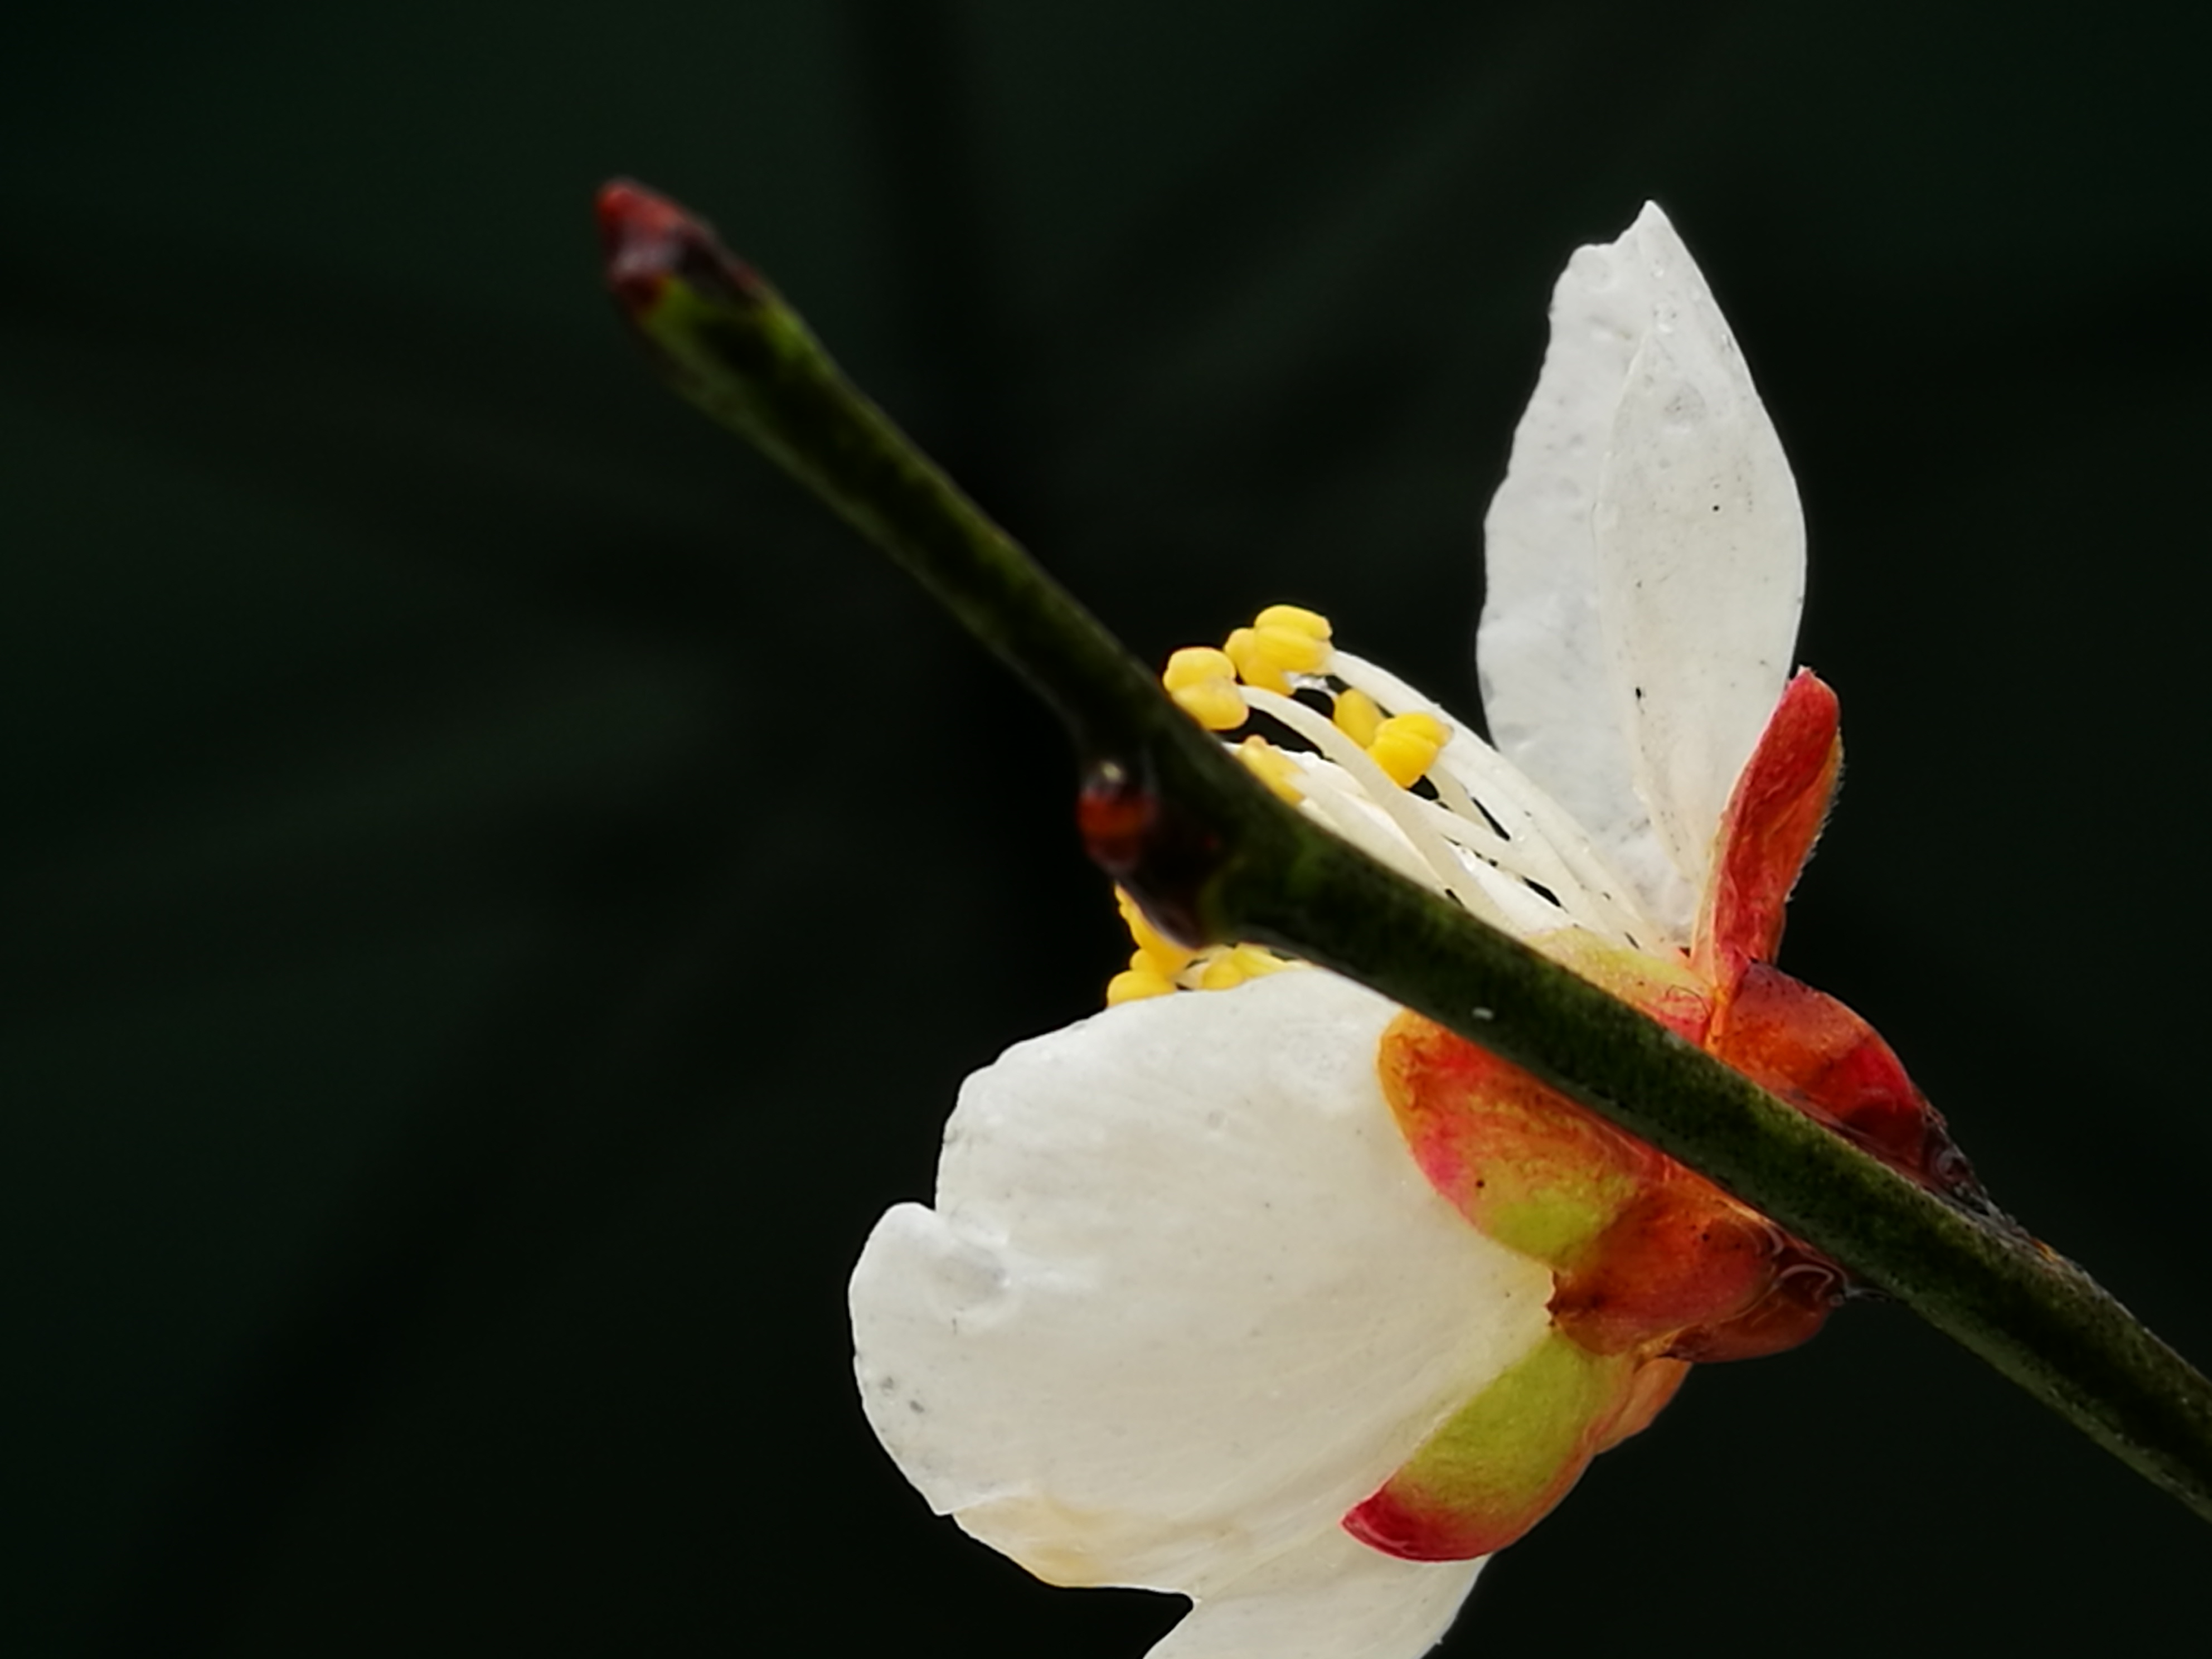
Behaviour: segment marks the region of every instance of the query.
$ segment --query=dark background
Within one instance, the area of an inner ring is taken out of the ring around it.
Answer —
[[[32,1655],[1139,1654],[1174,1608],[1150,1596],[1048,1591],[927,1514],[867,1435],[850,1389],[842,1279],[875,1213],[925,1192],[957,1079],[1011,1042],[1085,1012],[1116,962],[1111,907],[1070,834],[1068,760],[1042,715],[878,559],[651,381],[598,289],[589,194],[626,172],[689,199],[777,280],[854,372],[1143,653],[1206,638],[1277,598],[1325,608],[1350,643],[1466,708],[1479,519],[1541,351],[1545,295],[1572,246],[1614,235],[1648,194],[1669,208],[1735,320],[1799,470],[1814,562],[1802,653],[1844,696],[1850,784],[1796,908],[1787,965],[1874,1018],[1950,1117],[2002,1198],[2199,1358],[2212,1353],[2203,1217],[2212,1120],[2195,1050],[2212,899],[2202,878],[2208,240],[2199,10],[1941,6],[1124,0],[1112,6],[754,0],[611,6],[381,3],[21,9],[0,37],[0,657],[9,731],[0,992],[7,1401],[0,1646]],[[1905,1313],[1868,1307],[1788,1358],[1711,1372],[1486,1578],[1449,1652],[2186,1652],[2202,1638],[2207,1557],[2201,1524]]]

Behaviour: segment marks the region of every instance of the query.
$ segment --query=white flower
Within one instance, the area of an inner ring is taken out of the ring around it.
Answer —
[[[1311,1652],[1363,1654],[1393,1631],[1405,1653],[1422,1652],[1441,1632],[1474,1577],[1474,1566],[1420,1567],[1368,1551],[1338,1525],[1453,1408],[1528,1348],[1547,1327],[1548,1272],[1481,1237],[1426,1185],[1398,1134],[1375,1078],[1374,1054],[1393,1007],[1349,981],[1311,971],[1280,974],[1227,994],[1164,997],[1126,1006],[1017,1048],[968,1081],[948,1129],[936,1210],[902,1205],[880,1221],[854,1273],[853,1301],[863,1401],[879,1436],[933,1506],[1050,1582],[1180,1589],[1205,1600],[1158,1654],[1302,1653],[1300,1627],[1344,1617],[1333,1583],[1365,1620]],[[1250,1582],[1263,1572],[1272,1586],[1314,1580],[1296,1611]],[[1242,1609],[1239,1635],[1226,1646],[1205,1636],[1218,1609]]]
[[[1670,1203],[1729,1204],[1692,1176],[1595,1128],[1600,1158],[1562,1186],[1508,1158],[1504,1197],[1464,1167],[1493,1145],[1467,1127],[1461,1101],[1407,1100],[1408,1017],[1358,986],[1246,949],[1181,951],[1133,918],[1139,949],[1105,1012],[1012,1050],[966,1083],[947,1129],[934,1208],[902,1204],[881,1219],[856,1267],[850,1294],[863,1402],[882,1442],[933,1508],[1051,1583],[1180,1590],[1197,1603],[1154,1659],[1410,1659],[1447,1628],[1482,1562],[1402,1559],[1515,1532],[1553,1502],[1595,1450],[1647,1421],[1684,1369],[1671,1354],[1756,1351],[1768,1328],[1730,1346],[1754,1292],[1670,1323],[1590,1314],[1594,1238],[1663,1184]],[[1281,741],[1247,739],[1246,756],[1284,794],[1370,851],[1712,1044],[1730,1000],[1772,951],[1788,888],[1834,781],[1833,701],[1807,676],[1784,698],[1802,590],[1802,528],[1789,469],[1735,345],[1699,274],[1658,209],[1649,207],[1616,244],[1579,250],[1554,290],[1550,350],[1486,523],[1488,598],[1477,647],[1495,750],[1381,670],[1335,650],[1319,617],[1279,606],[1218,651],[1178,653],[1167,684],[1204,724],[1230,731],[1256,713]],[[1501,1413],[1587,1383],[1595,1392],[1562,1407],[1537,1474],[1482,1464]],[[1799,1082],[1786,1054],[1797,987],[1742,1067],[1778,1087]],[[1495,1505],[1488,1486],[1513,1481],[1511,1527],[1453,1532],[1452,1505]],[[1821,1061],[1880,1042],[1821,999]],[[1607,1286],[1648,1261],[1650,1226],[1634,1248],[1606,1245]],[[1761,744],[1771,713],[1796,702],[1802,731]],[[1421,1505],[1442,1482],[1443,1532],[1426,1534]],[[1460,1063],[1496,1085],[1498,1064],[1459,1044]]]

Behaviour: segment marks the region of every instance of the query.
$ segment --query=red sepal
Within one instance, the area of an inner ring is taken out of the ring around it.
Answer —
[[[1693,953],[1694,963],[1726,1002],[1749,963],[1772,961],[1782,938],[1788,898],[1825,821],[1840,772],[1839,705],[1833,691],[1808,671],[1800,671],[1785,689],[1732,793],[1722,824]]]
[[[1978,1195],[1979,1185],[1935,1109],[1912,1083],[1893,1051],[1872,1027],[1844,1004],[1767,965],[1750,965],[1709,1042],[1713,1052],[1735,1069],[1926,1187],[1963,1196]]]
[[[1586,1261],[1559,1275],[1550,1308],[1555,1326],[1581,1346],[1598,1354],[1625,1354],[1668,1339],[1689,1328],[1725,1323],[1757,1308],[1773,1283],[1775,1267],[1789,1241],[1780,1230],[1689,1172],[1676,1170],[1674,1178],[1641,1194],[1590,1247]]]

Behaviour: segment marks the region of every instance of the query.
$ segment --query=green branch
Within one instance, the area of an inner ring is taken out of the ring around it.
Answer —
[[[1079,819],[1093,857],[1186,944],[1258,940],[1335,969],[1500,1054],[1699,1171],[1973,1351],[2154,1483],[2212,1520],[2212,1385],[2077,1268],[2004,1219],[1927,1192],[1602,990],[1370,860],[1276,799],[1163,694],[1155,678],[845,380],[793,311],[682,210],[633,186],[613,185],[600,200],[613,291],[676,389],[772,458],[903,567],[1063,717],[1085,767]]]

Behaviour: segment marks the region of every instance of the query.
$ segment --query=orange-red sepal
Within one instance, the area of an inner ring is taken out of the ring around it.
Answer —
[[[1581,1262],[1559,1274],[1550,1307],[1555,1326],[1591,1352],[1618,1355],[1657,1346],[1672,1352],[1671,1340],[1691,1328],[1723,1325],[1754,1310],[1769,1290],[1787,1240],[1780,1230],[1677,1165],[1672,1178],[1642,1193],[1586,1251]]]
[[[1695,965],[1726,1001],[1748,963],[1772,961],[1782,937],[1788,897],[1822,827],[1840,774],[1839,703],[1833,691],[1808,671],[1800,671],[1787,686],[1731,793],[1722,823],[1697,937]]]
[[[1686,1367],[1668,1358],[1594,1355],[1556,1331],[1438,1427],[1390,1480],[1343,1516],[1345,1528],[1370,1547],[1400,1559],[1428,1561],[1466,1559],[1493,1553],[1520,1538],[1571,1490],[1595,1455],[1646,1426],[1677,1388]]]
[[[1936,1189],[1960,1194],[1979,1191],[1971,1170],[1952,1140],[1941,1116],[1911,1081],[1894,1052],[1872,1027],[1843,1003],[1769,966],[1750,964],[1708,1045],[1722,1060],[1817,1121],[1833,1127],[1901,1173]]]
[[[1556,1267],[1577,1257],[1665,1166],[1661,1154],[1578,1106],[1529,1073],[1418,1015],[1406,1012],[1392,1021],[1378,1048],[1377,1067],[1383,1091],[1413,1158],[1432,1187],[1486,1236]]]
[[[1672,1358],[1693,1363],[1711,1363],[1762,1358],[1798,1346],[1815,1335],[1845,1295],[1845,1277],[1833,1264],[1789,1239],[1771,1262],[1769,1286],[1750,1309],[1730,1319],[1678,1332],[1666,1350]]]
[[[1559,1332],[1592,1355],[1735,1358],[1782,1351],[1814,1335],[1842,1295],[1843,1275],[1779,1229],[1692,1170],[1620,1131],[1516,1066],[1409,1012],[1387,1028],[1376,1057],[1382,1089],[1417,1163],[1433,1187],[1486,1236],[1555,1268],[1553,1318]],[[1789,1012],[1765,994],[1763,977],[1750,1000],[1746,1032],[1757,1037],[1762,1080],[1796,1098],[1810,1098],[1791,1084],[1827,1064],[1826,1050],[1796,1041]],[[1863,1109],[1887,1109],[1887,1096],[1876,1091]]]

